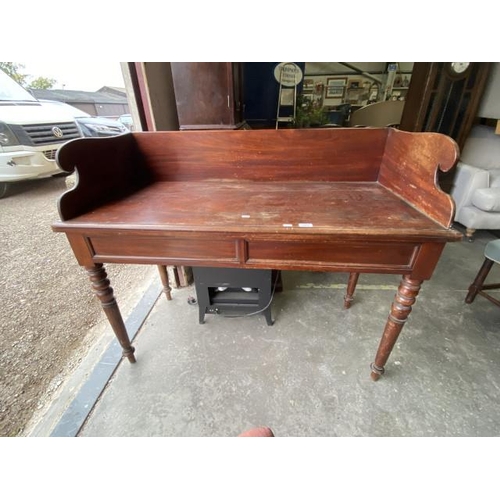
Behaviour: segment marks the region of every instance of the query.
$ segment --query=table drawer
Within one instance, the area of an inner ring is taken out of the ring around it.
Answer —
[[[196,261],[200,262],[211,261],[234,262],[236,258],[236,249],[234,241],[228,240],[212,241],[184,238],[125,236],[114,237],[110,236],[94,236],[89,239],[95,258],[112,258],[117,261],[126,258],[149,258],[157,260],[170,260],[180,262]]]
[[[295,242],[251,241],[248,245],[248,264],[254,264],[266,262],[282,261],[291,264],[296,263],[325,264],[353,266],[388,267],[406,269],[412,265],[419,246],[413,243],[387,243],[319,242]]]

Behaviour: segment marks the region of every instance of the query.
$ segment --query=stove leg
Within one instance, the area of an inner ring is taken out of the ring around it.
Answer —
[[[266,321],[268,326],[273,326],[274,322],[272,319],[272,312],[270,306],[264,313]]]
[[[205,308],[200,306],[199,309],[199,324],[204,324],[205,322],[204,317],[205,319]]]

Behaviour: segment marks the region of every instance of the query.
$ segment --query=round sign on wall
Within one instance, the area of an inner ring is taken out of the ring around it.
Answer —
[[[283,86],[296,86],[302,81],[303,75],[301,68],[297,64],[289,62],[282,62],[275,66],[274,72],[274,76],[277,82],[280,83],[280,79]]]

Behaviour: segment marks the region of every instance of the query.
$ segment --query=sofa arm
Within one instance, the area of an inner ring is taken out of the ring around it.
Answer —
[[[453,186],[450,193],[455,201],[456,209],[457,210],[464,206],[471,205],[471,199],[476,189],[487,188],[489,187],[489,171],[480,168],[474,167],[459,161],[456,168],[456,174],[453,182]]]
[[[500,212],[500,188],[482,188],[476,190],[473,195],[471,199],[472,205],[483,211],[490,212]]]

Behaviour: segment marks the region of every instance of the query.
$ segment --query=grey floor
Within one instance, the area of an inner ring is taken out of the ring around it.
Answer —
[[[275,325],[268,327],[262,315],[235,319],[208,314],[205,325],[199,325],[197,307],[187,304],[187,298],[195,293],[193,288],[174,290],[172,302],[159,298],[135,339],[137,363],[121,362],[79,432],[79,436],[234,436],[253,426],[265,425],[271,427],[277,436],[498,436],[500,432],[500,308],[479,296],[471,306],[464,303],[466,291],[482,263],[484,246],[495,236],[483,230],[473,242],[464,241],[447,245],[433,278],[425,282],[409,319],[386,366],[386,374],[377,382],[371,381],[369,365],[373,360],[400,276],[361,275],[352,309],[342,309],[347,274],[288,272],[283,274],[284,291],[276,294],[272,306]],[[500,266],[495,266],[488,281],[500,281]]]

